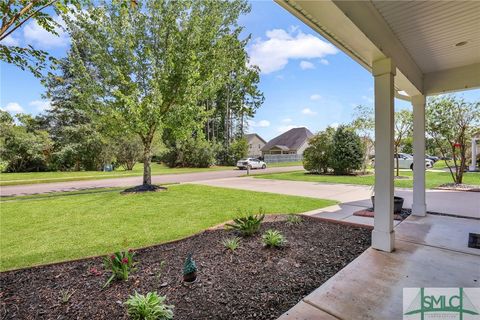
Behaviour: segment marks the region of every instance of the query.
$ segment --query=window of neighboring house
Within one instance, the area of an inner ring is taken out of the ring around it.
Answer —
[[[259,150],[261,147],[260,143],[258,146]]]

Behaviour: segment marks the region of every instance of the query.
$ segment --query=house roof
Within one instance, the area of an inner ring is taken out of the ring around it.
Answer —
[[[286,150],[297,150],[304,144],[306,140],[313,136],[313,135],[307,128],[303,127],[294,128],[274,138],[267,143],[261,150],[263,151],[267,151],[275,147],[285,151]]]
[[[249,143],[255,136],[259,139],[264,143],[266,144],[267,143],[262,137],[255,133],[250,133],[252,134],[245,134],[245,137]]]

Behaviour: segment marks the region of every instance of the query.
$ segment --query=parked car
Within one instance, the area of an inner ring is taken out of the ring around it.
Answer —
[[[397,154],[394,155],[394,168],[397,168],[397,156],[398,158],[398,165],[400,169],[412,169],[413,171],[413,156],[408,154],[402,153]],[[427,169],[433,167],[433,161],[428,159],[425,159],[425,166]],[[376,165],[375,164],[373,158],[372,162],[372,166]]]
[[[425,158],[432,161],[433,163],[433,164],[437,162],[439,159],[440,161],[440,158],[435,156],[427,155],[425,155]],[[413,157],[413,154],[410,155]]]
[[[247,159],[242,159],[238,161],[237,160],[237,165],[236,165],[240,170],[249,168],[252,169],[265,169],[267,166],[265,162],[255,158],[245,158]]]

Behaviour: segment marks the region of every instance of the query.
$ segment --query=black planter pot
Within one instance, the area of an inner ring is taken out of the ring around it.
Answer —
[[[183,277],[184,282],[195,282],[197,278],[197,274],[196,272],[192,272],[188,274],[184,274]]]
[[[404,202],[404,198],[396,196],[394,196],[394,213],[396,214],[400,214],[402,210]],[[375,205],[374,200],[375,196],[371,196],[371,197],[372,204],[373,210]]]

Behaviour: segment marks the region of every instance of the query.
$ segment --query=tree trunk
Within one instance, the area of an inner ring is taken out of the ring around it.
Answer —
[[[396,165],[396,175],[398,178],[399,174],[399,160],[398,151],[398,147],[399,146],[395,145],[395,151],[396,159],[395,157]]]
[[[463,182],[463,178],[464,172],[466,168],[466,148],[465,143],[462,142],[460,148],[460,167],[458,171],[457,172],[456,183],[458,184],[462,184]]]
[[[151,161],[152,157],[151,150],[152,137],[148,137],[144,139],[142,139],[144,148],[143,157],[144,168],[143,177],[143,185],[150,185],[152,184],[151,179]]]

